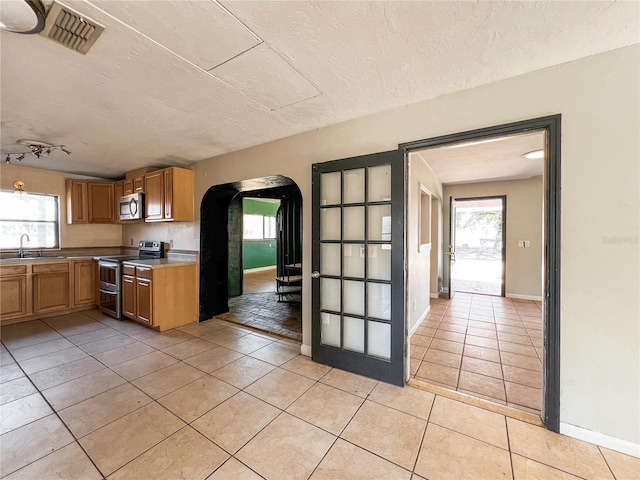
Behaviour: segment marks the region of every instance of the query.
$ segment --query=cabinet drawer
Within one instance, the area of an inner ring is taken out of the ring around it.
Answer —
[[[68,262],[64,263],[40,264],[34,264],[32,267],[32,273],[37,274],[37,273],[60,272],[69,272],[69,266]]]
[[[122,272],[124,275],[128,275],[135,276],[136,272],[136,267],[127,265],[123,265]]]
[[[152,273],[150,268],[138,267],[136,267],[136,276],[139,278],[151,279],[152,277]]]
[[[27,270],[27,265],[4,265],[0,267],[0,276],[17,275],[26,274]]]

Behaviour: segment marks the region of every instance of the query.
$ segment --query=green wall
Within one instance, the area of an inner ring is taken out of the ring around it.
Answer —
[[[277,244],[276,239],[268,239],[264,240],[243,240],[243,270],[276,265],[276,250]],[[279,207],[278,203],[267,202],[249,198],[243,198],[243,214],[251,214],[267,216],[275,216]]]

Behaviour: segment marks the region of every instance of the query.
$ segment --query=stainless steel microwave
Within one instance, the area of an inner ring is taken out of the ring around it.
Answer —
[[[133,220],[144,219],[144,193],[135,193],[133,194],[127,195],[120,197],[119,206],[119,217],[121,221],[126,220]]]

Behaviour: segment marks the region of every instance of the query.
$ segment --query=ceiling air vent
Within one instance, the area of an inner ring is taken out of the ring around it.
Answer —
[[[64,5],[54,2],[51,7],[47,15],[44,29],[40,34],[61,44],[66,47],[85,55],[96,40],[104,30],[103,26],[87,18]]]

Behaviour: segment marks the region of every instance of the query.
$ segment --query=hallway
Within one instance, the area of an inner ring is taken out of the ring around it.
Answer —
[[[537,302],[457,292],[453,300],[433,299],[430,312],[410,340],[411,374],[413,378],[505,405],[540,415],[542,402],[542,380],[543,336],[541,303]]]

